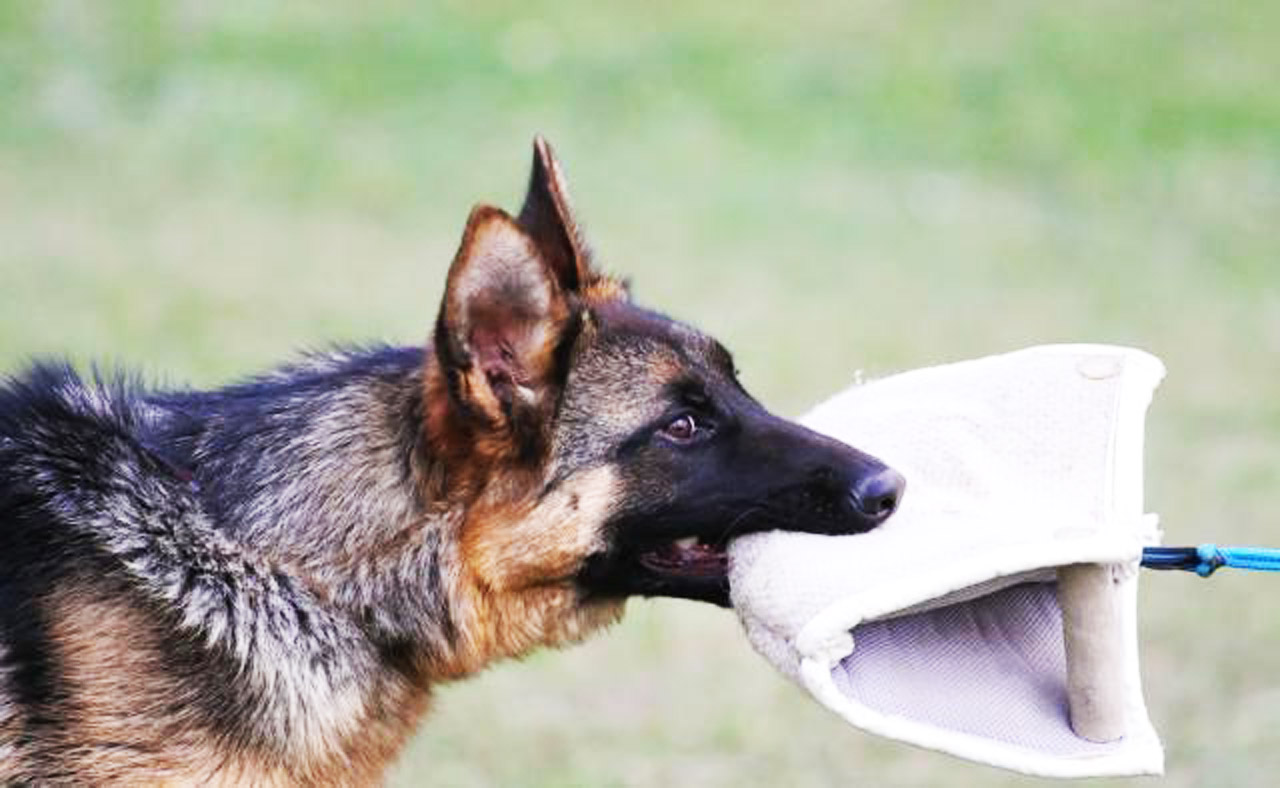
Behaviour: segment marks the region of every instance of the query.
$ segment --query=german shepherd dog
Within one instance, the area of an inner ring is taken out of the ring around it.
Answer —
[[[65,364],[39,363],[0,386],[0,782],[7,784],[347,785],[377,783],[426,709],[431,687],[541,646],[571,643],[618,619],[629,595],[680,597],[728,605],[726,542],[741,534],[772,529],[848,534],[870,530],[890,516],[903,492],[903,478],[871,457],[770,414],[739,385],[731,355],[709,336],[631,302],[626,287],[593,268],[552,150],[538,138],[527,197],[517,217],[485,205],[472,210],[450,271],[431,341],[424,347],[366,347],[313,355],[242,383],[207,392],[152,390],[122,375],[81,378]]]

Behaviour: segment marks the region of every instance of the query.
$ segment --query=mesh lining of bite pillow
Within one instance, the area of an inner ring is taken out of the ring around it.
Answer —
[[[884,620],[864,623],[852,630],[855,650],[832,669],[833,680],[842,693],[871,709],[945,729],[996,740],[1059,756],[1092,756],[1116,750],[1120,742],[1098,744],[1076,737],[1069,725],[1061,615],[1054,583],[1023,583],[970,601]]]

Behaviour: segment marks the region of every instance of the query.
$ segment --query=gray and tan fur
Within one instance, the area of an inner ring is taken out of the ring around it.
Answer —
[[[487,206],[473,211],[450,273],[431,343],[424,347],[366,347],[316,355],[237,385],[207,392],[153,390],[125,377],[82,377],[63,364],[39,363],[0,386],[0,782],[5,784],[350,785],[376,784],[426,711],[431,687],[540,646],[573,643],[618,618],[628,595],[659,594],[726,603],[724,543],[739,533],[773,527],[843,533],[866,530],[888,517],[901,491],[900,479],[873,459],[771,416],[740,388],[727,351],[697,331],[631,304],[624,287],[595,271],[569,206],[562,175],[546,142],[538,140],[527,202],[517,218]]]

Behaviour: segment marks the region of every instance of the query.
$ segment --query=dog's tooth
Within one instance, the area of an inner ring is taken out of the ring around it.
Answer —
[[[681,549],[691,549],[695,547],[697,543],[697,538],[692,536],[677,540],[674,542],[675,546]]]

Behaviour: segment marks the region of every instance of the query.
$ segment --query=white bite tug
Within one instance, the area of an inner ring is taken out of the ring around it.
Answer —
[[[1142,461],[1146,408],[1165,371],[1158,359],[1141,351],[1108,345],[1049,346],[905,373],[847,389],[818,406],[802,420],[808,426],[873,453],[903,473],[909,485],[898,512],[874,532],[852,536],[764,533],[738,539],[730,546],[732,599],[755,649],[849,723],[871,732],[992,765],[1047,777],[1161,774],[1164,754],[1142,698],[1137,641],[1137,575],[1143,547],[1159,543],[1158,519],[1144,510]]]

